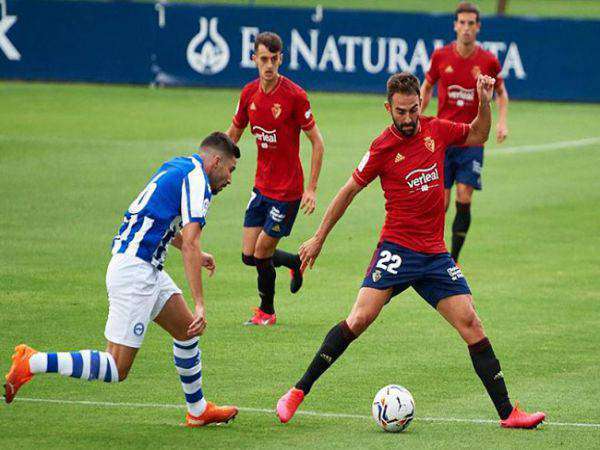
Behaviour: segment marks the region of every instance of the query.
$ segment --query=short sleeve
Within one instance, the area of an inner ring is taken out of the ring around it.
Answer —
[[[303,131],[307,131],[313,128],[315,124],[314,116],[313,116],[310,103],[307,97],[307,95],[304,91],[300,91],[297,96],[294,107],[294,116],[295,120],[298,125]]]
[[[491,64],[491,72],[492,76],[496,79],[495,86],[495,88],[498,88],[502,86],[504,82],[502,77],[501,74],[502,68],[498,58],[494,57]]]
[[[433,85],[438,81],[440,77],[439,68],[439,53],[436,49],[432,55],[430,63],[430,67],[425,77],[428,82]]]
[[[355,181],[360,185],[364,187],[373,181],[376,177],[380,175],[383,165],[383,156],[381,151],[379,151],[372,145],[370,149],[365,154],[352,175]]]
[[[191,222],[198,222],[202,228],[206,223],[206,216],[210,204],[211,198],[210,192],[207,188],[206,179],[201,167],[197,166],[196,168],[187,174],[183,181],[181,191],[181,209],[182,227]]]
[[[438,122],[440,135],[446,144],[446,146],[459,145],[464,144],[468,136],[470,130],[470,126],[469,124],[454,122],[446,120],[440,119]]]
[[[248,89],[244,88],[240,94],[240,98],[237,104],[235,112],[233,118],[233,123],[237,128],[244,129],[248,124],[249,120],[247,107],[248,103],[248,98],[250,97]]]

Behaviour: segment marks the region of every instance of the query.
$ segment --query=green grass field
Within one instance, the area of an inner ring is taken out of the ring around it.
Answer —
[[[246,134],[241,143],[243,153],[232,185],[213,201],[202,245],[217,257],[217,275],[205,281],[209,327],[202,341],[205,394],[216,402],[232,402],[244,408],[231,426],[191,430],[179,427],[184,415],[182,391],[173,365],[169,336],[152,325],[128,381],[114,386],[52,376],[36,376],[12,405],[0,407],[0,448],[339,448],[381,448],[395,446],[418,448],[600,448],[599,330],[600,326],[599,139],[557,150],[519,151],[524,146],[600,137],[597,126],[600,105],[513,102],[510,107],[510,139],[501,147],[492,142],[487,149],[483,192],[476,194],[472,228],[461,259],[487,332],[500,358],[511,395],[529,410],[547,410],[549,423],[537,431],[509,431],[498,428],[493,408],[473,370],[465,347],[453,330],[412,291],[394,299],[379,319],[317,384],[302,408],[316,415],[300,415],[283,427],[270,412],[279,396],[299,378],[328,329],[348,313],[377,240],[383,217],[383,198],[377,182],[361,193],[332,234],[324,252],[299,295],[288,294],[288,273],[280,272],[277,287],[278,325],[268,330],[242,327],[256,301],[254,272],[240,263],[241,222],[255,170],[255,146]],[[41,350],[102,349],[107,306],[104,279],[110,243],[125,210],[162,160],[194,151],[194,145],[211,130],[227,128],[237,97],[237,90],[195,89],[151,89],[144,87],[8,83],[0,83],[0,241],[0,372],[7,372],[13,346],[23,341]],[[281,246],[293,250],[314,231],[329,201],[357,164],[372,139],[388,124],[381,96],[315,93],[310,97],[327,145],[317,207],[315,215],[298,217],[293,234]],[[416,419],[406,433],[395,435],[381,432],[369,417],[371,399],[379,388],[391,382],[408,386],[416,400]],[[188,294],[178,252],[172,248],[166,269]],[[303,161],[310,159],[307,141],[303,139]]]
[[[373,0],[366,2],[362,0],[178,0],[168,1],[172,3],[191,3],[202,4],[270,6],[314,8],[319,4],[326,8],[341,9],[339,8],[401,11],[408,12],[453,13],[459,0],[429,0],[425,2],[421,0]],[[600,2],[596,0],[507,0],[506,15],[517,15],[551,17],[569,17],[590,18],[594,19],[600,17]],[[479,7],[482,13],[488,15],[496,13],[498,0],[480,0],[475,2]],[[156,0],[134,0],[141,2],[153,2]],[[112,0],[89,0],[93,1],[114,1]]]

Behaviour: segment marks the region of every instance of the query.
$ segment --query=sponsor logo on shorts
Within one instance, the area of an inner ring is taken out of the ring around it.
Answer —
[[[472,172],[480,175],[482,171],[482,164],[478,161],[474,160],[472,163]]]
[[[281,213],[281,212],[277,207],[273,206],[270,211],[269,214],[272,220],[276,222],[282,222],[285,217],[285,213]]]
[[[439,186],[439,174],[437,166],[437,162],[428,168],[412,170],[405,178],[411,192],[420,191],[427,191],[434,187]]]
[[[464,278],[464,277],[460,268],[456,266],[453,267],[449,268],[448,267],[447,271],[452,280],[452,281],[456,281],[460,278]]]
[[[372,273],[372,278],[375,283],[379,281],[381,279],[382,275],[381,271],[378,269]]]
[[[136,323],[133,329],[134,334],[137,336],[141,336],[144,332],[145,328],[143,323],[139,322],[137,323]]]

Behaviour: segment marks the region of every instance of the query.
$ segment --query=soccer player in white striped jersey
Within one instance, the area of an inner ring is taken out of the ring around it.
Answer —
[[[205,305],[202,287],[201,268],[206,268],[211,276],[216,268],[213,256],[200,250],[200,238],[212,196],[228,185],[240,154],[239,148],[225,133],[215,132],[206,137],[200,146],[200,152],[189,157],[175,158],[163,164],[128,209],[117,235],[113,240],[112,257],[107,270],[106,280],[109,302],[109,310],[105,333],[108,343],[106,351],[86,350],[55,353],[39,352],[23,344],[16,347],[11,368],[6,378],[5,399],[9,404],[21,386],[31,380],[34,375],[45,373],[58,373],[65,376],[112,383],[122,381],[126,378],[144,338],[149,323],[152,319],[173,337],[174,362],[180,377],[187,404],[186,425],[193,427],[231,421],[239,411],[234,406],[218,406],[205,400],[202,389],[201,356],[197,341],[206,329]],[[194,313],[189,309],[179,289],[163,268],[169,243],[182,252],[186,277],[195,303]]]

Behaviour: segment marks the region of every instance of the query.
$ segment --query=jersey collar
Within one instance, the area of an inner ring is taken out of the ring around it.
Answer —
[[[208,188],[209,193],[213,194],[212,193],[212,188],[211,190],[209,179],[204,167],[203,161],[201,156],[195,153],[193,154],[192,155],[192,159],[196,160],[200,165],[205,178],[207,188]]]
[[[461,58],[461,59],[466,61],[471,59],[477,54],[478,54],[481,48],[479,44],[475,43],[475,48],[471,54],[466,57],[462,56],[458,51],[457,48],[457,44],[455,40],[453,43],[452,41],[452,49],[455,54],[456,55]]]
[[[259,78],[259,87],[260,91],[263,95],[270,96],[274,94],[279,88],[282,83],[284,76],[280,74],[277,82],[275,86],[270,92],[266,93],[263,89]]]

